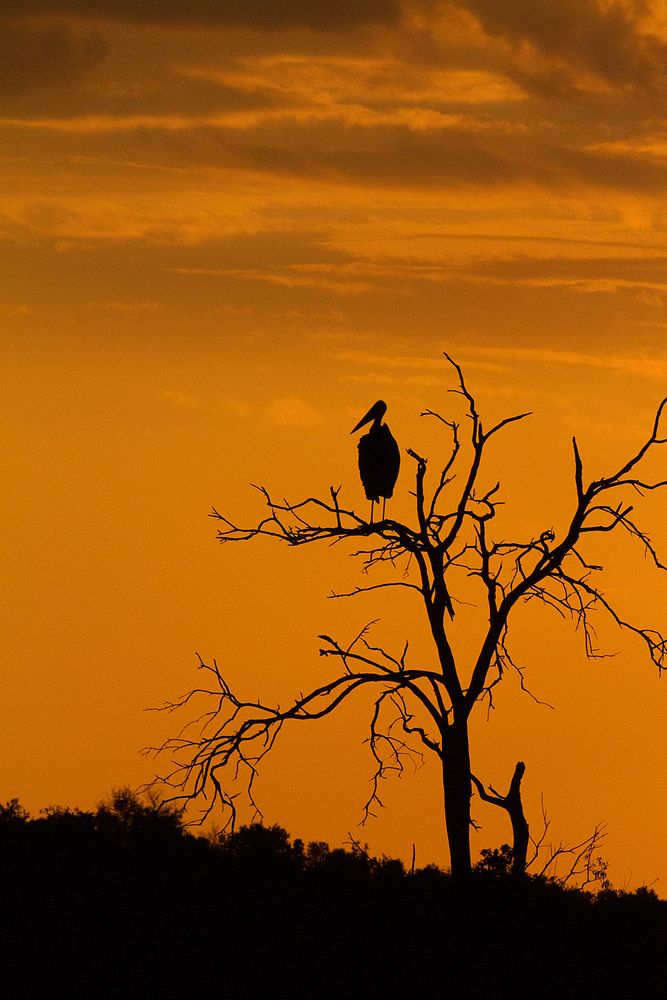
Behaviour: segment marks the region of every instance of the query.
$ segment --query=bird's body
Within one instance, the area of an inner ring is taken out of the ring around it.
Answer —
[[[374,427],[361,438],[358,444],[358,458],[360,475],[367,499],[378,502],[380,497],[388,499],[392,497],[400,466],[400,453],[397,443],[386,423]]]
[[[368,433],[361,438],[358,444],[358,457],[360,474],[366,497],[371,501],[371,521],[373,506],[382,497],[384,501],[392,497],[400,466],[400,453],[398,445],[387,425],[381,422],[387,408],[386,404],[381,400],[374,405],[356,426],[353,433],[372,420],[372,425]]]

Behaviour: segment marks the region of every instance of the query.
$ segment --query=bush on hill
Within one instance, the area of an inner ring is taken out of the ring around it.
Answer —
[[[433,865],[408,874],[399,860],[373,858],[358,844],[347,850],[293,840],[282,827],[254,824],[210,837],[195,836],[184,827],[178,813],[122,790],[92,811],[52,808],[32,819],[15,799],[0,808],[0,871],[3,886],[1,951],[7,997],[159,997],[178,996],[207,997],[401,997],[429,991],[436,995],[478,996],[492,988],[496,996],[603,996],[626,989],[635,996],[663,996],[667,981],[667,904],[650,891],[589,893],[563,888],[546,879],[513,880],[507,876],[507,851],[488,852],[464,890]]]

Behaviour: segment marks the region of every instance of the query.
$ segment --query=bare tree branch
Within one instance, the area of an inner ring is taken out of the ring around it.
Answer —
[[[527,863],[527,870],[533,875],[539,878],[546,878],[563,887],[575,884],[582,890],[595,883],[604,891],[612,888],[606,873],[607,865],[597,854],[606,835],[606,826],[601,823],[596,824],[592,833],[581,841],[573,845],[567,845],[562,842],[552,843],[546,840],[550,824],[542,802],[542,816],[543,824],[540,836],[535,839],[529,838],[533,848],[533,852]]]

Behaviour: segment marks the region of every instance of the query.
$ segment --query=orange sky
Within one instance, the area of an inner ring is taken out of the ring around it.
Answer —
[[[89,806],[119,783],[138,785],[152,770],[137,750],[176,731],[178,720],[143,712],[195,684],[195,652],[219,660],[242,693],[286,699],[322,677],[317,633],[351,636],[368,619],[384,616],[377,639],[421,641],[413,607],[368,597],[346,604],[325,600],[330,588],[348,589],[358,571],[338,550],[218,549],[207,513],[212,505],[249,520],[261,509],[247,483],[262,482],[292,497],[342,484],[344,496],[364,510],[351,427],[378,396],[388,399],[390,424],[402,447],[425,448],[435,464],[442,443],[417,415],[426,406],[449,413],[451,375],[439,358],[445,349],[460,362],[488,420],[530,408],[535,415],[497,441],[488,475],[502,478],[509,527],[529,533],[560,523],[572,499],[570,437],[576,432],[591,476],[608,470],[647,436],[656,404],[667,392],[666,156],[667,18],[659,1],[499,0],[217,3],[213,0],[28,0],[23,17],[2,17],[0,37],[0,353],[3,373],[5,598],[0,611],[4,669],[0,732],[0,799],[19,796],[31,811],[52,803]],[[569,628],[527,609],[515,637],[533,691],[557,710],[536,706],[508,679],[489,722],[475,721],[475,766],[485,779],[504,787],[518,758],[526,760],[525,798],[530,820],[538,827],[542,792],[556,839],[575,841],[605,820],[613,876],[620,885],[654,881],[667,894],[664,726],[667,693],[640,648],[602,627],[601,638],[616,658],[588,664]],[[365,750],[362,704],[337,721],[286,734],[258,789],[265,816],[299,836],[339,843],[356,827],[371,771]],[[437,768],[385,788],[386,811],[360,835],[377,851],[444,862]],[[623,607],[666,627],[664,581],[649,572],[640,552],[607,545],[608,591]],[[493,809],[476,805],[476,847],[492,846],[509,835]],[[667,554],[662,501],[654,496],[643,506],[645,527]],[[409,480],[406,463],[394,509],[407,512]]]

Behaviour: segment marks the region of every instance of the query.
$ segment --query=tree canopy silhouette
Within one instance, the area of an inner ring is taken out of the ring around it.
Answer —
[[[216,661],[199,663],[211,682],[164,706],[170,710],[188,705],[196,696],[210,699],[196,735],[188,728],[159,749],[174,753],[174,767],[164,779],[176,798],[202,802],[204,816],[218,803],[234,818],[239,779],[254,806],[253,787],[262,759],[270,753],[284,724],[317,720],[329,715],[356,693],[371,692],[368,744],[374,761],[374,777],[365,815],[378,803],[379,780],[391,771],[402,771],[407,754],[431,753],[441,766],[446,828],[453,877],[466,877],[471,868],[470,840],[472,783],[484,787],[471,773],[469,722],[475,706],[488,697],[509,670],[523,671],[513,659],[509,643],[510,628],[523,605],[534,600],[570,619],[581,635],[587,657],[599,656],[594,625],[595,614],[603,614],[636,640],[659,671],[665,668],[666,640],[660,631],[629,619],[605,594],[596,580],[604,567],[592,562],[587,543],[592,536],[627,534],[659,572],[666,568],[648,535],[635,521],[631,500],[667,486],[642,472],[642,462],[651,450],[667,442],[660,426],[667,398],[658,407],[650,433],[634,453],[605,476],[587,481],[577,439],[572,438],[574,493],[563,531],[546,528],[526,537],[508,540],[494,531],[501,484],[484,482],[484,459],[492,438],[530,415],[512,414],[486,429],[459,365],[445,354],[455,378],[454,392],[465,411],[460,423],[430,409],[421,415],[438,422],[446,436],[445,456],[433,481],[427,481],[427,459],[409,448],[414,470],[413,519],[409,524],[390,517],[371,523],[340,503],[340,489],[331,487],[329,498],[310,496],[297,502],[276,499],[268,489],[260,487],[269,512],[251,527],[241,526],[214,508],[212,516],[220,522],[218,537],[225,545],[265,538],[291,546],[347,541],[366,572],[387,570],[380,580],[353,587],[340,598],[390,587],[406,588],[416,593],[432,640],[433,664],[425,667],[410,664],[408,641],[397,654],[372,643],[368,624],[349,643],[322,634],[320,654],[333,666],[329,677],[284,708],[243,698],[231,686]],[[480,589],[482,626],[477,648],[461,663],[454,647],[454,604],[466,577]],[[519,814],[515,809],[518,830],[526,845]],[[515,802],[508,795],[505,809]]]
[[[486,852],[462,893],[449,875],[434,866],[408,871],[396,859],[371,857],[361,845],[330,850],[327,843],[294,841],[282,827],[254,824],[208,837],[194,836],[179,821],[179,814],[122,789],[92,811],[55,807],[32,819],[16,799],[0,806],[1,956],[3,995],[14,998],[77,996],[128,1000],[160,996],[331,998],[441,995],[444,984],[459,997],[501,996],[660,996],[664,994],[667,903],[645,888],[631,894],[606,890],[594,894],[564,888],[543,877],[518,881],[505,877],[509,862],[506,850]]]

